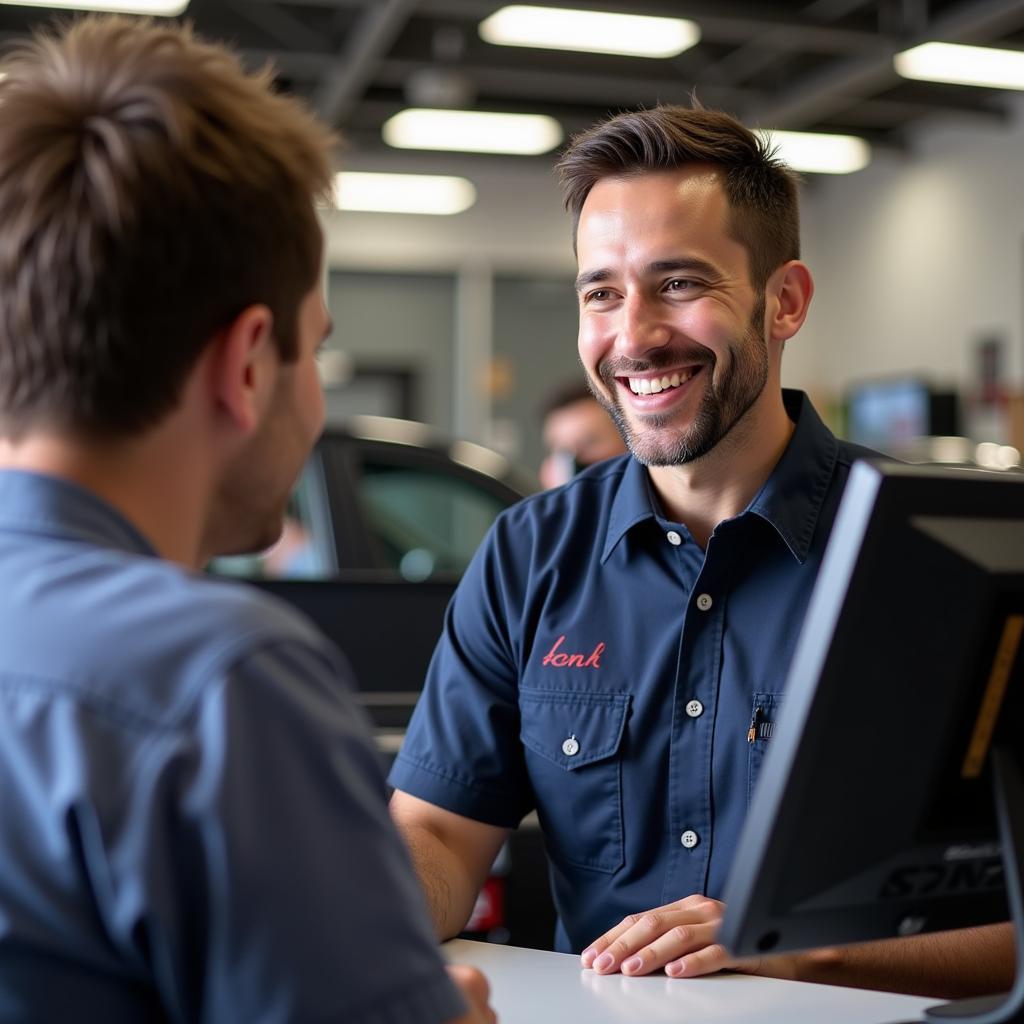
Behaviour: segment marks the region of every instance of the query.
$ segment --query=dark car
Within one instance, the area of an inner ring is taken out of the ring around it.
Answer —
[[[453,580],[461,574],[498,513],[538,487],[536,481],[497,452],[466,441],[450,440],[422,423],[379,417],[354,417],[344,429],[331,428],[319,439],[294,493],[282,542],[263,557],[217,560],[214,571],[250,578],[329,579],[357,572],[416,582],[428,579]]]

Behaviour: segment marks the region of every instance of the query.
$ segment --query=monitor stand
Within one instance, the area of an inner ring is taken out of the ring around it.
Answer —
[[[994,795],[999,828],[1007,898],[1015,935],[1017,968],[1014,986],[1010,992],[992,996],[954,1001],[925,1011],[924,1020],[928,1022],[952,1021],[956,1024],[1024,1024],[1024,891],[1021,886],[1024,875],[1024,780],[1016,755],[1010,747],[995,746],[990,750]]]

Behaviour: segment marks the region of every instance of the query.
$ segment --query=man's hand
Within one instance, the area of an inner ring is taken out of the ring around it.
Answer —
[[[756,972],[757,962],[744,961],[742,965],[731,959],[716,939],[725,904],[701,895],[694,895],[649,911],[628,916],[584,950],[581,955],[583,966],[602,974],[619,972],[632,976],[644,975],[662,968],[670,977],[689,977],[709,974],[729,967]]]
[[[483,974],[475,968],[463,965],[450,965],[448,969],[450,976],[460,990],[470,1009],[468,1013],[450,1024],[497,1024],[497,1016],[488,1004],[489,994],[489,986]]]
[[[628,916],[581,952],[582,964],[600,974],[645,975],[662,968],[669,977],[697,977],[725,969],[776,978],[883,990],[938,998],[957,999],[1006,990],[1013,986],[1015,959],[1012,925],[1002,924],[795,953],[734,961],[716,940],[725,904],[701,895],[694,895],[647,912]]]

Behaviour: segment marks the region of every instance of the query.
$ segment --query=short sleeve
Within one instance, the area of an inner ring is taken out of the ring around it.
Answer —
[[[186,751],[171,736],[154,740],[140,763],[140,790],[151,802],[147,830],[149,877],[143,881],[156,921],[178,923],[164,929],[144,920],[137,925],[165,1001],[185,1019],[217,1022],[345,1021],[354,1024],[400,1024],[444,1021],[466,1012],[461,998],[446,973],[417,880],[387,813],[383,774],[366,723],[344,681],[346,668],[323,651],[295,641],[265,646],[233,664],[220,684],[208,687],[199,701],[194,735]],[[173,849],[173,869],[160,862]]]
[[[466,817],[500,827],[515,827],[535,805],[519,738],[518,673],[516,665],[516,617],[509,609],[522,608],[521,589],[511,546],[504,543],[507,521],[499,519],[466,571],[446,612],[442,635],[432,658],[424,688],[411,720],[401,750],[390,772],[389,783],[395,788]]]

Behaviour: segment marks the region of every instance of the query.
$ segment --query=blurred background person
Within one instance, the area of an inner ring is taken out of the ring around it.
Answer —
[[[626,446],[614,422],[596,400],[583,381],[564,384],[551,394],[542,408],[544,445],[547,453],[539,469],[539,477],[543,487],[550,488],[566,483],[582,468],[626,452]]]

